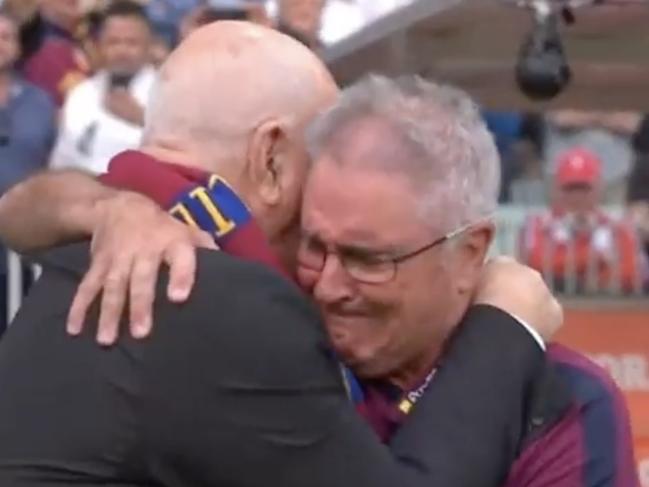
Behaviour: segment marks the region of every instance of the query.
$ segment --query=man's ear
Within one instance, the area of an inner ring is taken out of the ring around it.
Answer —
[[[472,293],[482,271],[482,268],[486,258],[495,233],[495,228],[492,222],[485,222],[477,225],[469,229],[458,244],[457,250],[460,261],[460,270],[459,283],[461,292]]]
[[[282,149],[285,145],[286,133],[280,122],[276,118],[260,124],[253,132],[248,149],[248,176],[253,185],[257,190],[258,197],[267,205],[275,205],[280,202],[282,194],[281,175],[282,167],[281,163],[282,157]]]

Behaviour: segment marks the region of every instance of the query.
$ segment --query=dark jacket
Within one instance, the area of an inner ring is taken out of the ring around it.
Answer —
[[[166,278],[161,279],[155,309],[155,331],[150,339],[137,342],[127,336],[112,348],[103,349],[95,344],[93,325],[79,338],[70,338],[65,331],[66,312],[87,265],[87,244],[63,248],[44,259],[45,270],[0,346],[0,484],[4,487],[35,487],[56,485],[95,486],[244,486],[248,487],[415,486],[498,486],[519,449],[527,421],[525,401],[545,358],[530,335],[507,314],[484,305],[470,311],[433,385],[429,388],[408,421],[387,447],[382,444],[348,401],[338,365],[329,352],[316,310],[294,285],[276,273],[217,252],[200,251],[196,287],[188,304],[177,306],[163,298]],[[88,325],[97,322],[96,309]],[[471,386],[490,382],[491,388]]]

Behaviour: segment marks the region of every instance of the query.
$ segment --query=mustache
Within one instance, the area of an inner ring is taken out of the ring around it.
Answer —
[[[321,312],[325,314],[347,317],[357,317],[373,315],[380,315],[388,307],[379,303],[362,303],[345,301],[341,301],[320,306]]]
[[[321,305],[321,310],[323,313],[336,315],[347,316],[355,316],[364,315],[368,313],[368,306],[349,302],[337,302],[335,303],[330,303],[325,305]]]

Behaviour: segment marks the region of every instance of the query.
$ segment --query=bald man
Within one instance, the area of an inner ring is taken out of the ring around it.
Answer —
[[[317,313],[290,280],[301,193],[308,162],[301,135],[306,124],[336,98],[336,87],[325,68],[304,47],[275,32],[239,23],[220,23],[198,30],[173,54],[163,68],[141,150],[118,155],[104,179],[111,184],[143,192],[185,222],[206,229],[224,252],[199,252],[197,284],[189,300],[181,307],[161,298],[155,301],[155,333],[143,342],[124,337],[114,347],[101,349],[94,342],[99,306],[92,309],[85,332],[75,339],[66,336],[64,323],[74,295],[87,267],[88,243],[63,248],[44,257],[45,272],[0,346],[0,485],[37,487],[54,485],[187,486],[379,486],[499,486],[518,449],[526,420],[525,399],[544,363],[541,348],[527,330],[503,310],[484,304],[471,309],[432,385],[425,391],[410,419],[385,447],[350,405],[338,364],[330,351]],[[133,212],[172,257],[175,252],[170,236],[187,228],[160,218],[140,196],[118,194],[82,174],[44,175],[18,188],[0,202],[0,226],[14,244],[46,245],[56,240],[92,234],[98,221],[111,226],[110,213],[119,199],[121,212]],[[121,261],[98,273],[109,282],[102,302],[103,314],[122,305],[109,287],[118,287],[125,276],[111,273],[124,267]],[[513,309],[533,324],[548,323],[543,293],[530,305]],[[485,398],[458,385],[488,380],[497,393]],[[137,275],[152,272],[145,259],[125,266]],[[477,299],[489,305],[504,301],[488,289]],[[461,418],[452,413],[458,400],[466,401]],[[84,298],[72,305],[73,329],[76,311],[83,309]],[[136,311],[132,318],[147,330],[148,324]],[[156,292],[162,295],[169,279],[162,277]],[[134,257],[125,241],[122,256]],[[130,301],[141,300],[141,290],[135,290]],[[81,286],[92,288],[92,273]],[[21,221],[6,217],[15,211]],[[105,344],[115,337],[99,336]],[[197,241],[206,235],[192,231]]]

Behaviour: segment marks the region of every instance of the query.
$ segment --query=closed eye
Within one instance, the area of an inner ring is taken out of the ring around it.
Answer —
[[[359,264],[369,266],[382,264],[387,262],[391,259],[388,253],[381,251],[379,252],[372,250],[353,247],[340,248],[340,253],[343,258],[347,260],[350,260]]]

